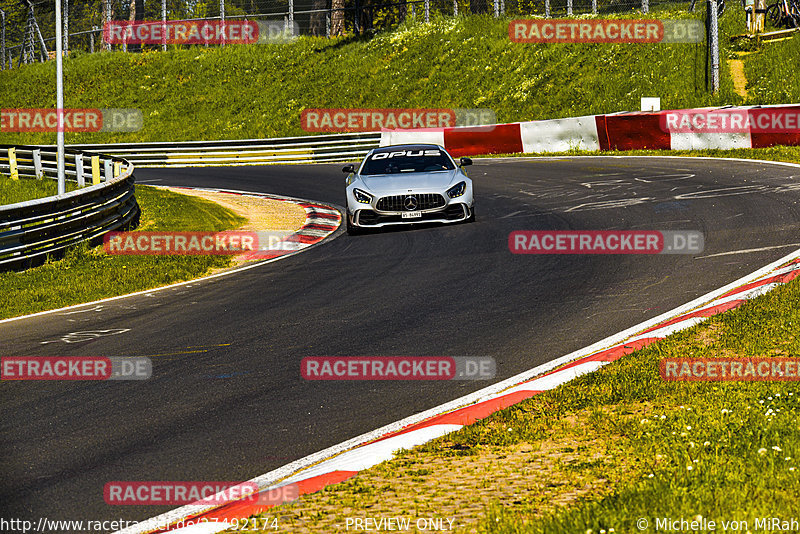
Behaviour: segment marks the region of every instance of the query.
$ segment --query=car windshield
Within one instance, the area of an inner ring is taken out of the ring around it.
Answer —
[[[429,172],[451,170],[455,168],[451,160],[441,149],[428,149],[384,151],[371,154],[367,159],[361,171],[360,175],[398,174],[402,173]]]

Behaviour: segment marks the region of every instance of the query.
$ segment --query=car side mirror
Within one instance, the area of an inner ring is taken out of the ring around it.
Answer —
[[[472,165],[473,162],[472,162],[471,158],[467,157],[461,157],[460,160],[460,164],[462,167]]]
[[[347,173],[351,173],[355,172],[355,169],[353,164],[347,164],[342,168],[342,172]]]

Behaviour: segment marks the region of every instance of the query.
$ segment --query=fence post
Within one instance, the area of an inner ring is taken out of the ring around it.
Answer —
[[[719,90],[720,79],[719,74],[719,52],[718,29],[718,7],[717,0],[709,0],[708,5],[710,10],[709,17],[710,46],[711,64],[711,77],[712,91],[716,94]]]
[[[108,182],[113,178],[112,172],[113,174],[112,162],[110,159],[106,159],[103,161],[104,165],[103,181]]]
[[[34,165],[34,173],[37,180],[43,177],[41,157],[41,149],[33,149],[32,154]]]
[[[499,10],[500,12],[499,0],[494,0],[493,5],[494,3],[494,16],[495,18],[499,18]]]
[[[63,0],[63,33],[64,31],[63,40],[63,49],[66,53],[69,49],[69,18],[68,14],[69,8],[69,0]]]
[[[104,0],[105,10],[105,17],[104,24],[105,22],[104,32],[108,26],[111,20],[111,0]],[[111,51],[111,43],[106,43],[103,39],[103,48],[107,51]]]
[[[567,0],[567,14],[568,16],[572,16],[573,14],[573,0]]]
[[[5,70],[6,62],[6,43],[5,12],[0,8],[0,70]]]
[[[91,156],[92,182],[94,186],[100,183],[100,171],[99,156]]]
[[[592,11],[593,15],[596,15],[597,13],[597,0],[592,0]]]
[[[458,0],[453,0],[453,11],[454,17],[457,17],[458,15]]]
[[[166,52],[167,48],[166,35],[166,29],[167,11],[166,0],[162,0],[161,6],[162,22],[162,51]]]
[[[79,187],[84,187],[85,185],[83,162],[83,155],[79,153],[75,155],[76,180]]]
[[[293,0],[289,0],[289,15],[288,13],[289,31],[290,31],[292,36],[294,36],[294,2]]]
[[[13,146],[8,149],[8,154],[10,170],[10,178],[13,180],[19,180],[19,174],[17,165],[16,150]]]
[[[430,0],[424,0],[424,8],[425,14],[424,12],[425,18],[425,23],[429,23],[430,15]]]
[[[545,18],[550,18],[550,0],[545,0]]]
[[[94,26],[93,26],[92,30],[89,34],[90,42],[90,53],[94,53],[94,42],[95,38],[94,34],[98,27]]]
[[[642,12],[643,14],[647,14],[649,11],[649,0],[642,0]]]
[[[220,0],[220,15],[222,30],[222,41],[220,46],[225,46],[225,0]]]

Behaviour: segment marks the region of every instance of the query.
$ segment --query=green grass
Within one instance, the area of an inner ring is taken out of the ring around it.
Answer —
[[[642,517],[651,523],[646,532],[654,532],[654,518],[689,518],[700,515],[721,524],[721,520],[747,520],[752,533],[756,517],[796,517],[800,509],[796,496],[800,491],[800,472],[797,468],[800,457],[800,389],[795,382],[714,383],[692,382],[667,382],[659,379],[658,362],[665,357],[776,356],[800,357],[800,281],[795,281],[743,305],[740,309],[714,317],[702,325],[674,335],[587,376],[500,413],[455,435],[451,440],[471,448],[479,444],[510,444],[517,441],[540,440],[547,435],[548,427],[567,415],[586,410],[593,414],[585,430],[602,440],[607,435],[617,436],[626,456],[637,460],[631,482],[612,481],[609,495],[550,513],[531,522],[524,507],[515,510],[492,508],[482,523],[481,532],[519,532],[524,522],[528,532],[571,533],[614,529],[618,532],[636,532],[636,519]],[[515,431],[499,434],[492,429],[508,426]]]
[[[85,245],[70,249],[64,258],[25,271],[0,273],[0,318],[7,318],[91,301],[153,288],[201,276],[214,268],[223,268],[230,264],[232,258],[225,256],[127,256],[106,254],[101,247],[90,248]],[[142,210],[141,221],[138,231],[218,231],[234,229],[243,223],[244,219],[215,203],[146,186],[136,186],[136,197]],[[0,192],[8,187],[3,183],[11,179],[0,178]]]
[[[36,180],[34,179],[22,178],[18,180],[12,180],[6,176],[0,173],[0,205],[5,205],[52,196],[58,193],[57,181],[48,179]],[[70,182],[66,182],[66,191],[68,192],[77,189],[77,184]]]
[[[227,46],[223,48],[196,47],[165,52],[78,54],[65,61],[66,107],[141,108],[145,127],[134,133],[69,133],[68,142],[119,142],[254,138],[305,134],[299,122],[304,108],[407,108],[491,108],[500,122],[542,119],[639,109],[641,96],[661,96],[663,109],[726,104],[759,104],[800,102],[800,82],[795,74],[800,66],[800,35],[788,41],[761,44],[761,48],[745,57],[751,95],[747,102],[734,91],[726,63],[722,61],[722,85],[718,95],[710,95],[705,88],[705,44],[594,44],[542,45],[510,43],[507,35],[507,21],[485,16],[435,18],[430,24],[408,23],[395,30],[363,38],[345,37],[332,40],[304,37],[288,45]],[[53,107],[55,102],[53,62],[0,72],[4,108]],[[727,36],[743,31],[741,5],[731,5],[722,18],[722,58],[736,54]],[[0,133],[0,142],[39,144],[54,142],[54,133]],[[680,9],[654,8],[651,17],[671,18],[688,17],[683,4]]]

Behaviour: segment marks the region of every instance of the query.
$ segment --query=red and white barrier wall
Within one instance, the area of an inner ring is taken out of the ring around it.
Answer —
[[[800,104],[772,106],[705,108],[651,112],[631,112],[473,127],[462,127],[407,130],[386,130],[382,132],[381,146],[406,143],[432,143],[444,146],[454,157],[481,154],[560,152],[572,150],[596,151],[650,149],[676,150],[707,149],[759,148],[777,145],[800,145]]]

